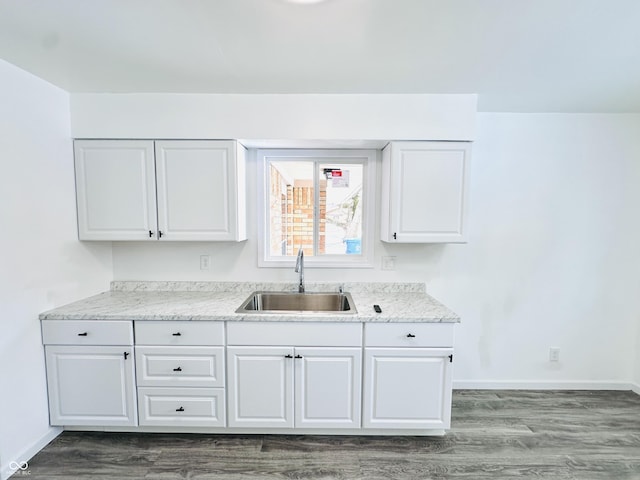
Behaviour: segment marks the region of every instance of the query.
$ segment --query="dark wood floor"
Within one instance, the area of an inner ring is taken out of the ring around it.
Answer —
[[[452,429],[445,437],[410,437],[322,436],[126,434],[65,432],[29,461],[30,479],[72,480],[145,479],[235,480],[246,479],[421,479],[506,479],[510,478],[576,480],[604,479],[611,480],[640,479],[640,396],[630,392],[576,391],[456,391],[454,395]],[[25,478],[17,474],[12,479]]]

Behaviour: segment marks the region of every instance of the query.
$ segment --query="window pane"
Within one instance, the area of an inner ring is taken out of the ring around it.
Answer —
[[[319,199],[319,227],[318,254],[341,254],[360,255],[362,239],[362,204],[363,164],[321,163],[319,167],[320,190]]]
[[[294,161],[270,162],[269,173],[269,185],[270,189],[269,204],[269,228],[270,232],[269,247],[271,256],[287,256],[296,255],[299,248],[302,247],[305,255],[310,256],[314,254],[313,244],[314,234],[314,212],[313,161]]]

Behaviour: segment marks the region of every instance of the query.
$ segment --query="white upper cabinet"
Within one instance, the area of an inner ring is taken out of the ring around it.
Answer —
[[[172,240],[212,240],[229,241],[246,239],[244,216],[245,173],[244,166],[244,148],[233,141],[157,141],[155,145],[156,151],[156,167],[158,214],[158,228],[163,234],[163,239]]]
[[[75,151],[79,238],[83,240],[164,240],[201,241],[240,241],[246,239],[245,195],[245,149],[235,141],[178,141],[78,140],[75,144]]]
[[[154,145],[152,141],[134,140],[89,140],[74,142],[79,236],[81,240],[147,240],[151,231],[154,239],[157,231],[156,204],[156,186],[154,160]]]
[[[466,243],[466,219],[468,207],[468,178],[470,151],[470,142],[438,142],[417,141],[413,142],[390,142],[383,151],[381,240],[386,242],[401,243]]]

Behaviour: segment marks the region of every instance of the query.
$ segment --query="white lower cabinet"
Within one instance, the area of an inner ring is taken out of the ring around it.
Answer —
[[[307,347],[303,348],[283,347],[228,347],[227,351],[229,370],[229,427],[330,428],[360,428],[361,372],[361,348],[343,348]]]
[[[227,329],[228,398],[228,422],[230,427],[261,428],[299,428],[356,429],[361,427],[361,389],[362,325],[358,323],[347,324],[300,322],[228,322]]]
[[[451,375],[452,349],[414,348],[366,348],[365,353],[364,405],[363,427],[368,428],[420,429],[450,429],[451,403]]]
[[[136,340],[136,371],[137,377],[139,422],[140,426],[203,427],[224,427],[226,423],[225,388],[224,326],[222,322],[175,322],[171,321],[159,322],[143,322],[135,322]]]
[[[224,389],[220,388],[172,388],[138,387],[138,401],[140,425],[169,426],[225,427],[225,412]]]
[[[293,427],[293,349],[286,347],[227,347],[228,378],[228,418],[230,427]]]
[[[361,348],[305,348],[296,348],[294,352],[294,370],[295,426],[314,428],[359,428],[361,419]]]
[[[237,431],[279,433],[291,429],[303,432],[378,434],[382,433],[439,434],[450,427],[452,386],[453,324],[325,322],[231,322],[143,321],[130,321],[63,321],[43,321],[51,424],[91,429],[116,428],[135,430],[137,426],[198,431],[208,427],[213,432]]]
[[[442,430],[450,427],[452,386],[453,338],[453,323],[367,323],[364,327],[364,364],[363,428]]]
[[[47,345],[45,348],[51,425],[66,426],[137,426],[136,393],[133,354],[133,348],[129,346],[95,346]]]
[[[137,386],[198,387],[224,387],[224,347],[206,347],[192,346],[182,347],[160,346],[136,346],[136,360]]]

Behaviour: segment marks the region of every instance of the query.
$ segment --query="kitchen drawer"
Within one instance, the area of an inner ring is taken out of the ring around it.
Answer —
[[[87,320],[46,320],[42,322],[43,344],[48,345],[133,345],[133,333],[132,322],[128,321],[109,321]]]
[[[137,345],[188,345],[195,346],[224,345],[224,322],[186,321],[135,321],[135,337]]]
[[[367,323],[365,326],[365,338],[364,343],[366,347],[376,346],[385,347],[453,347],[453,323]]]
[[[227,345],[273,346],[362,346],[362,323],[292,322],[227,322]]]
[[[138,402],[139,426],[178,426],[201,427],[225,427],[225,411],[224,388],[172,388],[150,387],[138,387]]]
[[[135,346],[137,381],[138,386],[205,387],[224,387],[224,347],[199,347]]]

